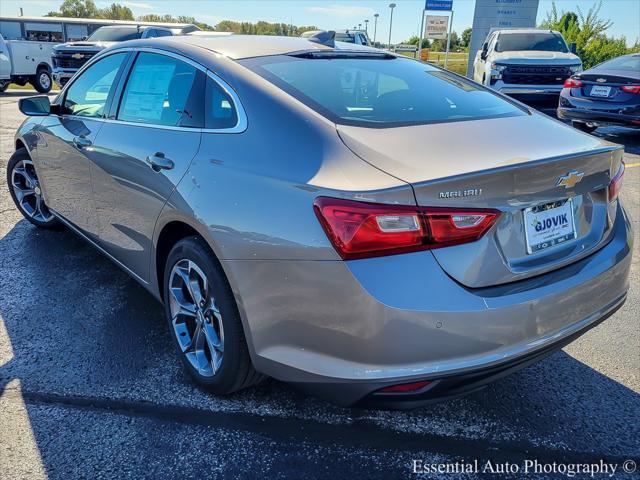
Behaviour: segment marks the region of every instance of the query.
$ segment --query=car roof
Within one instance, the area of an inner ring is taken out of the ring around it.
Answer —
[[[200,36],[185,36],[165,37],[161,39],[154,39],[154,41],[169,42],[173,48],[179,47],[176,43],[187,44],[209,50],[235,60],[246,58],[288,54],[296,52],[318,50],[323,51],[338,50],[361,51],[380,51],[369,47],[339,42],[335,42],[335,47],[325,45],[300,37],[271,36],[263,35],[231,35],[214,37]],[[129,42],[129,46],[148,46],[144,41]]]

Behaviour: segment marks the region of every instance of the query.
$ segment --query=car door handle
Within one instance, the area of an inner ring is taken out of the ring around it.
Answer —
[[[171,160],[165,157],[164,153],[160,152],[157,152],[154,154],[146,157],[146,162],[155,172],[159,172],[162,170],[170,170],[174,168],[174,162]]]
[[[92,141],[83,136],[77,136],[73,138],[73,143],[78,149],[82,149],[82,148],[91,146],[92,145]]]

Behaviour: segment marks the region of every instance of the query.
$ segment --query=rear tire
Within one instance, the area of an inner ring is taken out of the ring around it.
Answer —
[[[597,125],[582,122],[572,121],[572,126],[577,129],[583,132],[587,133],[591,133],[595,131],[598,127]]]
[[[164,283],[165,315],[179,355],[184,366],[196,383],[216,394],[226,395],[258,383],[265,377],[254,369],[250,359],[243,328],[234,296],[220,265],[215,259],[208,245],[197,235],[178,241],[169,254],[165,266]]]
[[[48,93],[52,88],[53,83],[51,74],[49,72],[46,68],[39,68],[36,73],[35,77],[32,78],[30,82],[35,89],[40,93]]]
[[[38,227],[48,229],[57,229],[62,227],[61,223],[50,211],[46,205],[42,196],[38,179],[33,163],[26,149],[22,147],[14,153],[9,160],[7,167],[7,184],[9,188],[10,194],[17,208],[27,220]]]

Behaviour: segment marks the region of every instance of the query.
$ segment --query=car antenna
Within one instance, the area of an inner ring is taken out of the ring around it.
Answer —
[[[308,38],[309,41],[330,47],[335,48],[335,36],[336,32],[332,30],[328,31],[322,31],[317,33],[313,35]]]

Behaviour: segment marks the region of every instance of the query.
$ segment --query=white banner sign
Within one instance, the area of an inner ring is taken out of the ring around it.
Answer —
[[[492,28],[512,28],[535,27],[539,0],[476,0],[469,53],[468,76],[472,77],[473,62],[477,52],[481,47]]]
[[[449,16],[426,15],[426,33],[425,38],[430,39],[446,39],[449,20]]]

